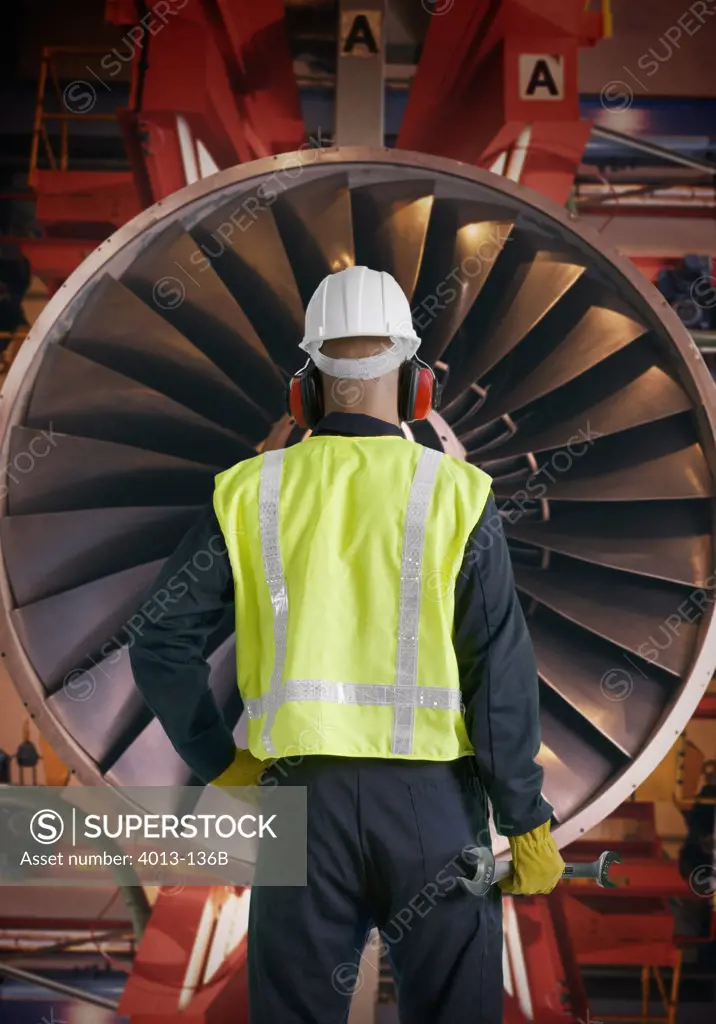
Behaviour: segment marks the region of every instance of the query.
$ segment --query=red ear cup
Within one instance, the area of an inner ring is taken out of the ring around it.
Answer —
[[[399,417],[402,421],[407,422],[426,418],[435,404],[436,394],[436,383],[434,374],[431,368],[415,356],[401,365],[399,383],[399,401],[398,405]]]
[[[313,363],[309,360],[300,371],[290,378],[286,394],[286,404],[287,410],[294,419],[299,427],[304,429],[313,427],[323,415],[323,392],[319,372]]]
[[[293,376],[289,382],[288,399],[288,411],[300,427],[305,429],[307,425],[305,413],[303,406],[302,382],[300,376]]]
[[[428,367],[420,367],[418,371],[416,392],[414,402],[414,412],[412,418],[416,420],[426,418],[433,407],[433,398],[435,379],[432,370]]]

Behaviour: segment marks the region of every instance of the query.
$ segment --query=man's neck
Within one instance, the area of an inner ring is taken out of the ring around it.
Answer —
[[[347,436],[364,437],[386,436],[390,435],[404,437],[404,433],[399,423],[394,422],[368,414],[334,410],[322,416],[311,432],[321,435],[326,434],[335,434]]]
[[[394,426],[400,426],[400,420],[396,412],[391,413],[387,412],[383,409],[376,409],[372,407],[365,407],[358,405],[349,408],[342,406],[330,407],[324,409],[324,416],[334,413],[339,413],[343,415],[362,415],[367,416],[387,422]]]

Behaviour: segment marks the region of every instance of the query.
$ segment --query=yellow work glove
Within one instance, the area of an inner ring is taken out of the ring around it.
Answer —
[[[518,895],[533,895],[550,893],[561,878],[565,868],[565,864],[550,833],[550,822],[548,821],[527,833],[509,838],[509,842],[514,868],[513,874],[498,883],[503,892]]]
[[[260,777],[272,762],[271,760],[261,761],[254,757],[248,749],[237,749],[232,762],[219,776],[211,781],[212,785],[220,787],[245,787],[258,786]]]

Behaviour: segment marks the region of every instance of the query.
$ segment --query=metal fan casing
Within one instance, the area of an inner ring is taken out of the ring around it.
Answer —
[[[77,417],[77,432],[81,434],[84,411],[63,408],[62,396],[52,392],[52,377],[40,372],[81,315],[91,292],[105,273],[129,283],[135,295],[146,302],[138,269],[151,258],[152,246],[161,240],[168,245],[183,230],[192,232],[195,253],[203,238],[210,245],[216,226],[227,223],[227,203],[235,208],[234,229],[250,238],[257,211],[270,210],[281,196],[290,197],[293,189],[340,172],[349,175],[354,215],[358,212],[370,240],[363,253],[375,252],[391,265],[378,268],[392,271],[419,292],[426,289],[421,274],[424,253],[438,251],[454,219],[449,203],[439,207],[423,196],[426,180],[431,179],[450,191],[456,210],[460,203],[490,207],[489,221],[500,225],[524,215],[535,233],[558,252],[561,246],[582,252],[586,268],[595,268],[613,283],[616,296],[637,310],[644,328],[668,346],[675,376],[697,436],[699,458],[703,457],[703,477],[716,475],[714,386],[695,345],[668,304],[628,260],[603,247],[598,236],[556,204],[488,172],[444,159],[396,150],[338,149],[318,152],[310,150],[284,157],[274,157],[228,170],[194,184],[144,212],[99,246],[53,297],[33,327],[10,372],[3,393],[1,428],[5,467],[12,463],[12,430],[25,425],[41,380],[45,399],[63,410],[63,415]],[[225,344],[223,372],[251,403],[256,374],[266,380],[272,397],[240,424],[226,425],[232,413],[212,400],[193,422],[196,438],[204,427],[200,420],[213,410],[213,432],[205,435],[202,459],[221,436],[223,465],[242,445],[248,454],[265,440],[280,415],[278,406],[285,376],[300,365],[300,353],[287,343],[278,342],[272,356],[282,369],[275,373],[266,366],[257,318],[265,317],[274,333],[283,326],[288,338],[302,317],[309,282],[298,260],[261,265],[266,251],[260,247],[250,256],[256,280],[268,282],[266,293],[244,296],[250,312],[214,309],[217,343]],[[655,712],[654,724],[636,750],[625,755],[618,768],[596,785],[589,784],[590,757],[581,760],[585,773],[584,798],[563,816],[555,835],[563,846],[594,826],[630,795],[666,754],[695,710],[716,666],[716,642],[710,604],[699,620],[688,656],[688,670],[674,682],[673,692]],[[580,628],[578,590],[584,589],[584,602],[596,603],[589,593],[597,593],[598,613],[606,623],[612,613],[604,598],[604,565],[592,566],[582,554],[585,542],[577,536],[571,554],[553,528],[541,551],[550,551],[558,565],[555,597],[544,586],[554,572],[554,564],[517,565],[518,582],[529,606],[531,598],[551,610],[539,633],[547,663],[556,661],[550,631],[556,622],[569,638],[564,647],[579,659],[578,635],[570,630]],[[116,783],[111,771],[101,771],[95,756],[48,707],[47,690],[40,679],[33,651],[23,644],[17,625],[17,583],[7,571],[13,555],[3,540],[2,596],[3,648],[8,670],[32,716],[62,758],[72,765],[80,779],[89,784]],[[467,401],[450,364],[445,411],[431,423],[445,450],[459,451],[461,443],[471,453],[470,438],[485,441],[481,463],[501,469],[495,478],[507,481],[496,493],[508,499],[514,491],[510,471],[500,460],[515,459],[517,484],[526,477],[523,460],[535,460],[532,448],[505,455],[501,440],[488,434],[499,420],[509,432],[511,411],[498,405],[483,413],[479,383],[471,385],[477,406],[449,420],[449,412]],[[514,359],[520,344],[510,345],[507,335],[524,328],[514,326],[515,318],[530,316],[518,300],[509,309],[513,326],[497,325],[489,345],[474,351],[464,336],[458,348],[458,370],[488,382],[518,408],[535,406],[544,395],[520,394],[521,381],[513,374],[499,373],[506,359]],[[426,325],[426,345],[431,362],[446,360],[476,300],[467,289],[449,304],[444,318],[435,318]],[[159,274],[152,289],[154,302],[166,311],[176,299],[181,306],[185,272],[202,274],[203,261],[193,257],[173,275]],[[540,273],[553,282],[555,273],[563,276],[559,300],[578,284],[580,272],[550,265],[549,257],[538,258],[527,270],[540,286]],[[350,264],[352,256],[328,230],[321,249],[331,271]],[[712,586],[713,552],[712,485],[703,482],[703,500],[709,508],[709,531],[702,545],[703,563]],[[549,373],[543,371],[549,395],[550,380],[560,375],[565,358],[549,348],[549,339],[545,339]],[[183,436],[180,424],[167,430],[164,453],[178,458]],[[510,537],[517,549],[535,547],[528,518]],[[223,281],[229,292],[248,287],[240,279],[241,262],[233,268],[226,263]],[[560,425],[545,422],[540,433],[542,450],[553,451]],[[230,341],[232,326],[239,322],[245,341],[231,365]],[[574,592],[560,605],[559,581],[574,576]],[[618,551],[607,572],[630,571],[624,560],[629,552]],[[389,218],[409,244],[399,251],[393,244],[396,236],[386,225]],[[547,760],[547,772],[553,771],[553,787],[567,776]],[[152,439],[128,439],[121,443],[150,448]],[[205,366],[204,384],[209,390],[219,382],[211,382],[212,371]],[[110,704],[104,711],[97,701],[97,722],[113,712]],[[470,429],[462,434],[450,424],[470,420]],[[120,429],[121,409],[113,409],[114,430]],[[147,556],[142,564],[151,578],[154,562]],[[92,411],[93,425],[101,422],[101,405]],[[222,647],[225,664],[230,665],[230,642]],[[585,512],[581,531],[589,535],[589,512]],[[81,511],[83,501],[79,497],[67,510]],[[256,205],[256,189],[263,183],[263,201]],[[614,351],[631,343],[615,337]],[[635,412],[632,417],[630,429],[640,428]],[[476,273],[478,293],[486,283]],[[273,309],[265,296],[278,297]],[[84,364],[75,352],[78,373]],[[315,255],[307,251],[306,262],[309,266]],[[568,377],[559,387],[575,385]],[[69,372],[58,364],[57,375]],[[287,286],[289,274],[296,288]],[[605,392],[606,405],[614,398]],[[61,651],[52,653],[61,663]],[[615,516],[622,515],[616,501]],[[193,498],[186,507],[198,504]]]

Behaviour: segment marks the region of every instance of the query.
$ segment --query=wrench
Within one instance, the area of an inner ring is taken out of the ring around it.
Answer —
[[[485,896],[493,884],[507,877],[513,872],[512,860],[503,860],[496,862],[492,850],[484,847],[472,847],[467,855],[475,858],[476,870],[474,879],[460,877],[458,880],[465,890],[476,896]],[[617,888],[616,883],[609,880],[608,874],[611,864],[622,862],[620,856],[612,851],[604,851],[596,861],[589,863],[566,863],[562,878],[593,878],[601,888]]]

